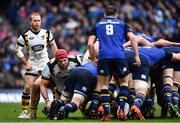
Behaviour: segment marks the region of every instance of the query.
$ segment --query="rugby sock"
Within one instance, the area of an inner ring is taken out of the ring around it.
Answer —
[[[71,102],[67,104],[64,106],[65,111],[67,111],[67,113],[70,112],[74,112],[78,109],[77,104],[73,103],[75,102]]]
[[[145,98],[144,94],[138,93],[140,94],[137,94],[135,99],[134,100],[134,105],[139,108],[140,108],[143,103],[145,99]]]
[[[172,90],[170,85],[169,84],[165,84],[163,88],[164,98],[166,103],[169,104],[167,103],[172,103]]]
[[[22,97],[22,101],[21,99],[22,104],[21,108],[22,110],[26,110],[27,112],[28,108],[28,107],[30,99],[30,93],[27,93],[23,92]]]
[[[120,91],[118,95],[119,99],[118,103],[119,102],[120,109],[123,109],[124,110],[125,103],[127,102],[127,98],[129,93],[129,90],[127,86],[121,86],[120,89]]]
[[[116,88],[116,85],[112,83],[111,82],[108,86],[109,94],[110,92],[111,99],[114,99],[114,96],[113,95]]]
[[[109,90],[104,88],[105,89],[101,89],[101,103],[104,109],[104,113],[106,114],[110,114],[110,97]]]
[[[177,107],[178,109],[179,97],[180,97],[178,92],[174,91],[172,91],[172,101],[173,105]]]
[[[37,110],[37,108],[32,108],[31,106],[31,112],[32,114],[36,114]]]
[[[129,91],[128,102],[130,106],[130,107],[134,104],[134,100],[136,96],[135,91],[135,89],[134,88],[130,88]]]
[[[149,105],[154,105],[154,98],[152,96],[148,96],[145,101],[146,101],[146,104]]]
[[[94,91],[91,98],[92,101],[90,105],[90,110],[92,110],[97,111],[99,106],[100,106],[101,101],[100,92],[96,91]]]
[[[145,95],[140,93],[138,95],[137,93],[135,100],[134,101],[134,105],[139,108],[140,108],[143,103],[145,99]]]

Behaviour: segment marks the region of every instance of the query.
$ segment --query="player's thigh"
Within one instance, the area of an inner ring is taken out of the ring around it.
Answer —
[[[148,82],[147,81],[139,80],[133,80],[134,82],[134,86],[136,91],[136,95],[137,93],[141,93],[145,95],[146,95],[149,88]]]
[[[30,75],[26,75],[24,76],[25,84],[25,85],[30,86],[32,87],[34,83],[34,82],[37,78],[37,76]]]
[[[180,62],[178,61],[179,62],[174,62],[174,71],[173,80],[177,82],[180,82]]]
[[[160,62],[161,68],[163,70],[162,73],[163,76],[170,75],[168,76],[173,76],[174,69],[174,65],[172,61],[166,60],[164,60]]]

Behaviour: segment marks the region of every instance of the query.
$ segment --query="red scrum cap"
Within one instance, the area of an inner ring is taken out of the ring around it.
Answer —
[[[56,60],[65,59],[63,58],[68,58],[68,54],[66,50],[64,49],[58,49],[56,52],[55,56]]]

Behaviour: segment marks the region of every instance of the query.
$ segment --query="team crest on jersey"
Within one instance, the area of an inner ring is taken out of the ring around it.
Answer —
[[[44,40],[45,36],[44,34],[42,37],[41,35],[42,40]]]
[[[29,40],[33,40],[34,38],[35,37],[30,37]]]

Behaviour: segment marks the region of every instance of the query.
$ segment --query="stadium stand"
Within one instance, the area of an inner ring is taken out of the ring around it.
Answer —
[[[24,72],[24,68],[18,61],[15,56],[14,49],[17,38],[19,34],[28,27],[27,23],[29,14],[33,11],[40,11],[43,16],[43,27],[47,28],[51,28],[55,38],[58,48],[64,48],[67,50],[77,53],[84,53],[89,30],[91,30],[96,22],[103,16],[103,8],[105,8],[107,4],[110,4],[105,0],[104,2],[97,0],[86,0],[86,2],[83,0],[67,0],[32,0],[28,1],[20,0],[12,0],[11,2],[2,0],[0,7],[0,88],[23,87],[23,82],[22,77]],[[180,38],[180,17],[178,12],[180,11],[180,0],[168,0],[164,1],[158,0],[152,0],[148,1],[142,0],[127,0],[123,1],[117,0],[113,2],[119,9],[120,7],[119,17],[124,20],[131,24],[134,29],[138,31],[143,32],[154,37],[166,39],[172,41],[178,42]]]

